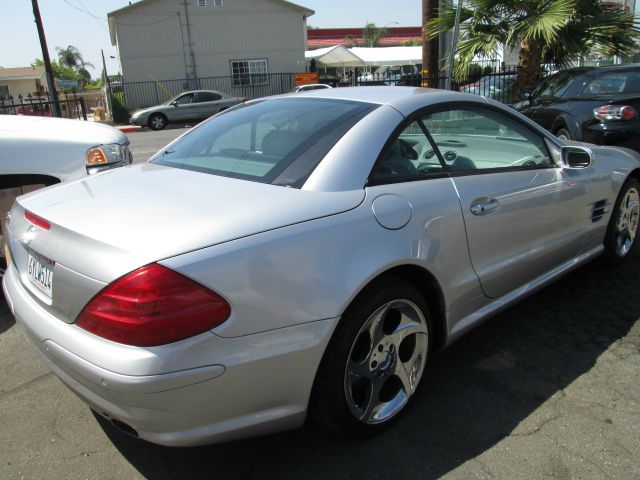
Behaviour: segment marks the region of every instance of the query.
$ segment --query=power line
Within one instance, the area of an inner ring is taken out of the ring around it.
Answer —
[[[71,3],[67,0],[62,0],[66,3],[73,8],[95,19],[108,24],[108,20],[107,20],[90,12],[79,0],[75,0],[85,8],[81,8]],[[178,16],[177,13],[153,22],[144,23],[130,24],[118,22],[117,24],[119,25],[136,27],[143,26],[148,26],[158,24]],[[108,31],[102,24],[101,27]]]
[[[102,17],[95,15],[88,10],[87,11],[86,7],[82,8],[78,7],[79,6],[73,4],[67,0],[62,0],[68,5],[84,14],[94,18],[94,19],[102,21],[106,23],[107,21],[102,18]]]

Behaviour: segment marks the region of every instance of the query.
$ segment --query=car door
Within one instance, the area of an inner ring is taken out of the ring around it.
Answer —
[[[522,113],[526,115],[548,130],[551,130],[557,117],[563,113],[567,96],[574,88],[574,76],[563,72],[547,79],[533,92],[529,101],[529,105],[522,109]]]
[[[197,105],[195,101],[195,93],[191,92],[182,95],[177,98],[171,104],[173,108],[167,109],[167,115],[170,121],[176,121],[189,120],[198,118]]]
[[[482,295],[478,278],[474,272],[468,255],[465,227],[455,186],[445,171],[444,164],[434,155],[424,155],[433,150],[425,131],[418,121],[409,121],[398,128],[398,132],[391,137],[370,173],[366,188],[366,199],[377,223],[387,231],[378,236],[373,244],[367,247],[367,255],[375,255],[378,261],[397,262],[398,258],[410,258],[423,266],[438,278],[451,301],[450,306],[452,310],[462,307]]]
[[[488,297],[496,298],[541,276],[578,255],[584,243],[590,222],[585,205],[585,188],[575,171],[566,171],[552,159],[542,134],[501,111],[470,106],[444,108],[422,116],[421,120],[433,139],[434,148],[422,154],[426,157],[441,157],[458,193],[466,230],[470,258],[485,293]],[[576,211],[583,211],[586,215],[576,215]]]
[[[196,93],[196,98],[198,114],[200,118],[207,118],[219,112],[221,108],[222,104],[222,96],[216,92],[208,91],[202,91]]]

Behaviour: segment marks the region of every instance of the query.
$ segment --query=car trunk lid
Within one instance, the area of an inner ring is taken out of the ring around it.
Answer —
[[[66,321],[73,321],[83,306],[103,287],[117,278],[141,266],[186,252],[286,226],[347,211],[359,205],[364,198],[364,190],[345,192],[313,192],[223,177],[151,164],[142,164],[106,172],[93,177],[52,187],[19,198],[13,209],[10,225],[11,235],[11,251],[22,282],[45,309],[53,310]],[[30,266],[37,268],[47,267],[49,262],[53,273],[53,287],[50,293],[28,274]],[[50,229],[45,229],[24,217],[26,210],[50,223]],[[73,300],[65,299],[76,289]]]

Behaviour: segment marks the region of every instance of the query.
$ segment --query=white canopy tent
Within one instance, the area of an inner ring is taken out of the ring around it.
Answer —
[[[336,46],[307,51],[305,53],[305,58],[307,62],[313,59],[320,62],[329,67],[348,67],[363,66],[364,64],[363,60],[351,52],[342,45],[336,45]]]
[[[374,65],[378,66],[391,65],[414,65],[422,63],[422,46],[414,46],[404,47],[400,46],[398,47],[366,48],[362,47],[356,47],[349,49],[349,52],[363,61],[365,65]]]

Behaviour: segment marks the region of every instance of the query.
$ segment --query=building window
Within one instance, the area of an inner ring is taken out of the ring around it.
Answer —
[[[198,2],[197,2],[199,7],[206,7],[207,1],[208,0],[198,0]]]
[[[222,7],[223,5],[223,0],[214,0],[214,6],[217,7]]]
[[[237,60],[231,61],[231,69],[233,86],[258,85],[264,85],[268,84],[268,68],[267,59],[259,59],[255,60]]]

